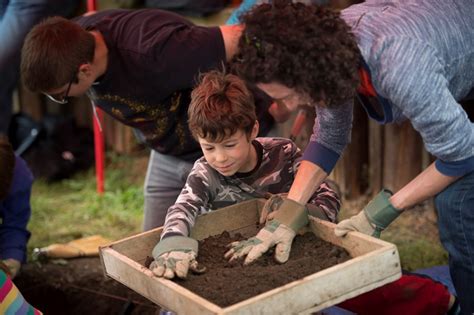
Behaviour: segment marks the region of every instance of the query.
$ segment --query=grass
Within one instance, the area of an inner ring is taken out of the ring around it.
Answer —
[[[32,234],[28,247],[29,254],[36,247],[43,247],[53,243],[63,243],[75,239],[96,234],[115,240],[140,232],[143,215],[143,182],[146,170],[147,155],[137,156],[119,156],[115,154],[109,154],[107,159],[106,176],[106,193],[102,196],[97,195],[94,170],[79,174],[70,179],[52,184],[39,180],[34,183],[32,198],[32,217],[29,224],[29,229]],[[400,255],[403,268],[410,271],[433,266],[447,264],[447,254],[438,240],[436,221],[432,208],[422,207],[420,209],[408,211],[401,216],[382,234],[382,238],[397,245]],[[343,219],[362,208],[368,200],[363,199],[344,203],[340,218]]]
[[[401,260],[401,265],[403,269],[410,271],[441,265],[446,265],[448,262],[448,255],[439,242],[433,242],[423,238],[421,239],[398,241],[392,242],[396,244],[398,248]]]
[[[51,184],[38,180],[34,183],[31,201],[32,207],[32,215],[28,228],[32,234],[28,247],[29,254],[33,248],[46,246],[52,243],[62,243],[82,237],[98,234],[110,239],[115,240],[137,233],[141,230],[141,226],[143,215],[143,180],[146,169],[142,170],[141,174],[134,173],[134,158],[113,155],[109,155],[106,171],[105,193],[100,197],[96,192],[96,186],[94,170],[79,174],[70,179]]]

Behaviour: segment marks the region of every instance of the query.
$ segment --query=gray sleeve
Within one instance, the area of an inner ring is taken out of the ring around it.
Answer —
[[[343,104],[330,107],[316,106],[316,116],[312,135],[310,141],[318,143],[330,150],[335,152],[340,155],[348,143],[350,142],[353,116],[353,101],[352,99]]]
[[[375,62],[376,67],[372,74],[374,79],[375,88],[395,106],[401,110],[404,116],[410,120],[414,128],[421,134],[427,151],[443,161],[450,162],[463,160],[473,156],[474,144],[474,129],[465,112],[455,99],[449,89],[449,83],[444,70],[448,65],[443,63],[442,59],[437,57],[437,51],[427,44],[412,38],[403,38],[397,37],[396,39],[384,38],[379,43],[384,47],[375,47],[376,50],[383,51]]]
[[[353,98],[345,103],[331,108],[316,106],[316,117],[311,138],[304,152],[303,159],[319,166],[328,174],[331,172],[347,144],[350,142],[353,116]]]

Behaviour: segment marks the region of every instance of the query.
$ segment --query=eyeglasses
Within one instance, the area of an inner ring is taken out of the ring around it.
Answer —
[[[64,95],[61,99],[58,99],[51,95],[46,93],[43,93],[47,98],[56,103],[61,104],[67,104],[68,102],[68,97],[71,87],[72,83],[74,82],[76,78],[76,74],[75,73],[73,77],[70,81]]]

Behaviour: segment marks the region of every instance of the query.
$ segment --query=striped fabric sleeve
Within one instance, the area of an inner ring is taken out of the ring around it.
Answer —
[[[303,156],[303,160],[307,160],[319,166],[328,174],[331,172],[340,156],[347,145],[350,142],[353,116],[353,100],[346,101],[346,103],[330,107],[326,107],[316,106],[316,114],[317,114],[313,128],[313,133]]]
[[[461,176],[474,170],[473,166],[474,148],[474,128],[465,112],[453,96],[449,89],[450,84],[445,75],[445,64],[434,49],[426,43],[412,38],[387,37],[381,40],[379,45],[383,45],[384,53],[379,59],[378,71],[374,71],[374,81],[378,82],[381,93],[400,108],[404,116],[408,118],[413,126],[421,135],[427,150],[441,161],[436,164],[438,171],[449,176]],[[390,67],[390,72],[381,70]]]
[[[42,313],[36,309],[27,302],[14,284],[9,276],[2,270],[0,270],[0,314],[11,315],[41,315]]]

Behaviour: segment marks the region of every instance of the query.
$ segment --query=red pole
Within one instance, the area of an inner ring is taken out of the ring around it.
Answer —
[[[93,118],[94,142],[95,157],[96,175],[96,179],[97,193],[101,196],[104,192],[104,172],[105,150],[103,130],[102,130],[101,126],[103,126],[103,113],[99,108],[94,108],[97,114]],[[97,10],[96,0],[87,0],[87,11],[90,12]]]
[[[87,11],[89,12],[98,10],[97,9],[96,1],[94,0],[87,0]]]
[[[103,123],[98,124],[103,121],[103,113],[101,109],[96,108],[97,114],[93,119],[94,139],[95,158],[96,174],[96,179],[97,193],[101,196],[104,192],[104,173],[105,150],[103,130],[101,130],[101,124],[103,127]]]

